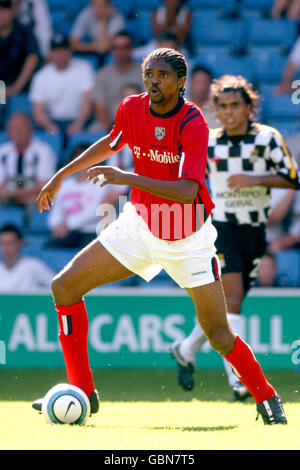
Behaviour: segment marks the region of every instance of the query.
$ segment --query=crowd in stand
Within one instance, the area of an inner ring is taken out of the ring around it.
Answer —
[[[54,29],[49,6],[47,0],[0,0],[0,80],[5,83],[6,103],[0,110],[0,204],[2,208],[18,207],[24,209],[24,225],[19,229],[14,229],[10,219],[1,220],[4,227],[0,234],[0,248],[2,259],[0,266],[1,279],[7,279],[7,283],[0,283],[0,290],[21,289],[22,281],[9,284],[7,273],[17,272],[17,266],[21,266],[23,237],[22,232],[29,233],[30,219],[35,210],[36,197],[44,183],[51,177],[59,166],[80,153],[93,139],[110,131],[118,105],[126,95],[143,92],[141,61],[155,47],[171,47],[182,51],[187,57],[190,68],[186,97],[201,107],[210,128],[220,125],[209,107],[209,87],[214,77],[211,69],[195,57],[190,34],[194,11],[189,1],[167,0],[156,2],[151,15],[152,36],[145,43],[135,36],[129,17],[110,0],[93,0],[82,2],[82,9],[77,11],[69,32]],[[86,173],[82,172],[66,181],[49,214],[42,246],[44,250],[55,248],[80,248],[95,236],[98,220],[96,209],[102,202],[117,206],[119,195],[127,195],[127,188],[121,190],[108,186],[104,188],[94,187],[86,181]],[[268,253],[262,262],[258,285],[296,286],[292,281],[280,278],[276,269],[276,254],[285,250],[300,250],[300,192],[279,189],[272,191],[272,210],[268,230]],[[281,79],[273,91],[278,95],[292,93],[292,83],[300,68],[300,39],[295,38],[295,42],[286,58]],[[275,0],[269,16],[274,21],[282,17],[296,23],[300,18],[300,0]],[[130,151],[126,148],[117,155],[112,164],[128,170],[132,165]],[[47,284],[52,271],[33,263],[33,271],[41,273],[40,281],[34,280],[34,286]],[[299,160],[300,133],[287,137],[287,143],[295,157]],[[236,0],[228,15],[234,18],[239,14],[242,1]],[[56,150],[51,143],[56,135],[61,144]],[[23,106],[16,106],[16,97],[24,97]],[[9,244],[14,246],[15,252],[9,256]],[[23,273],[27,269],[25,261],[19,271]]]

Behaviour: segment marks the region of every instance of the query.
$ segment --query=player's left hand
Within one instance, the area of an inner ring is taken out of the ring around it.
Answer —
[[[257,184],[255,177],[244,174],[236,174],[231,176],[227,179],[227,183],[230,189],[237,191],[240,189],[247,187],[253,186],[253,185]]]
[[[91,168],[87,170],[88,176],[88,181],[92,181],[94,185],[100,181],[100,188],[108,184],[122,185],[126,185],[130,184],[129,177],[130,173],[122,170],[118,167],[106,166],[96,166]]]

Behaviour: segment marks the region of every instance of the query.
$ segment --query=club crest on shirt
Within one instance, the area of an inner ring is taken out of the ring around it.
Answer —
[[[162,140],[165,136],[166,131],[165,127],[161,127],[157,126],[155,128],[155,136],[157,140]]]

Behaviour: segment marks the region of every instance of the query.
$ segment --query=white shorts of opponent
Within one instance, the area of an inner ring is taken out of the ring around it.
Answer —
[[[221,270],[214,243],[217,236],[217,232],[209,217],[200,229],[189,237],[174,241],[168,241],[157,238],[151,232],[147,225],[131,203],[127,202],[117,220],[113,222],[99,234],[98,239],[107,250],[111,254],[128,269],[148,282],[153,279],[163,268],[181,288],[190,288],[212,283],[219,279],[221,275]]]

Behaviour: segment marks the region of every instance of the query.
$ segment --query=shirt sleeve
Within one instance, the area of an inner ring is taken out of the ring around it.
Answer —
[[[111,141],[110,148],[114,151],[118,151],[122,149],[128,142],[126,123],[125,113],[125,109],[127,99],[125,98],[121,103],[118,109],[115,117],[115,121],[112,129],[110,133]]]
[[[192,179],[198,181],[202,187],[205,183],[207,156],[209,128],[198,110],[196,111],[181,124],[180,145],[180,153],[181,157],[180,162],[178,178],[181,179]]]
[[[280,176],[292,183],[296,189],[300,189],[300,180],[298,167],[296,161],[290,153],[281,134],[274,129],[271,135],[271,139],[269,145],[270,152],[269,155],[270,162],[269,163],[271,173],[276,173]]]

